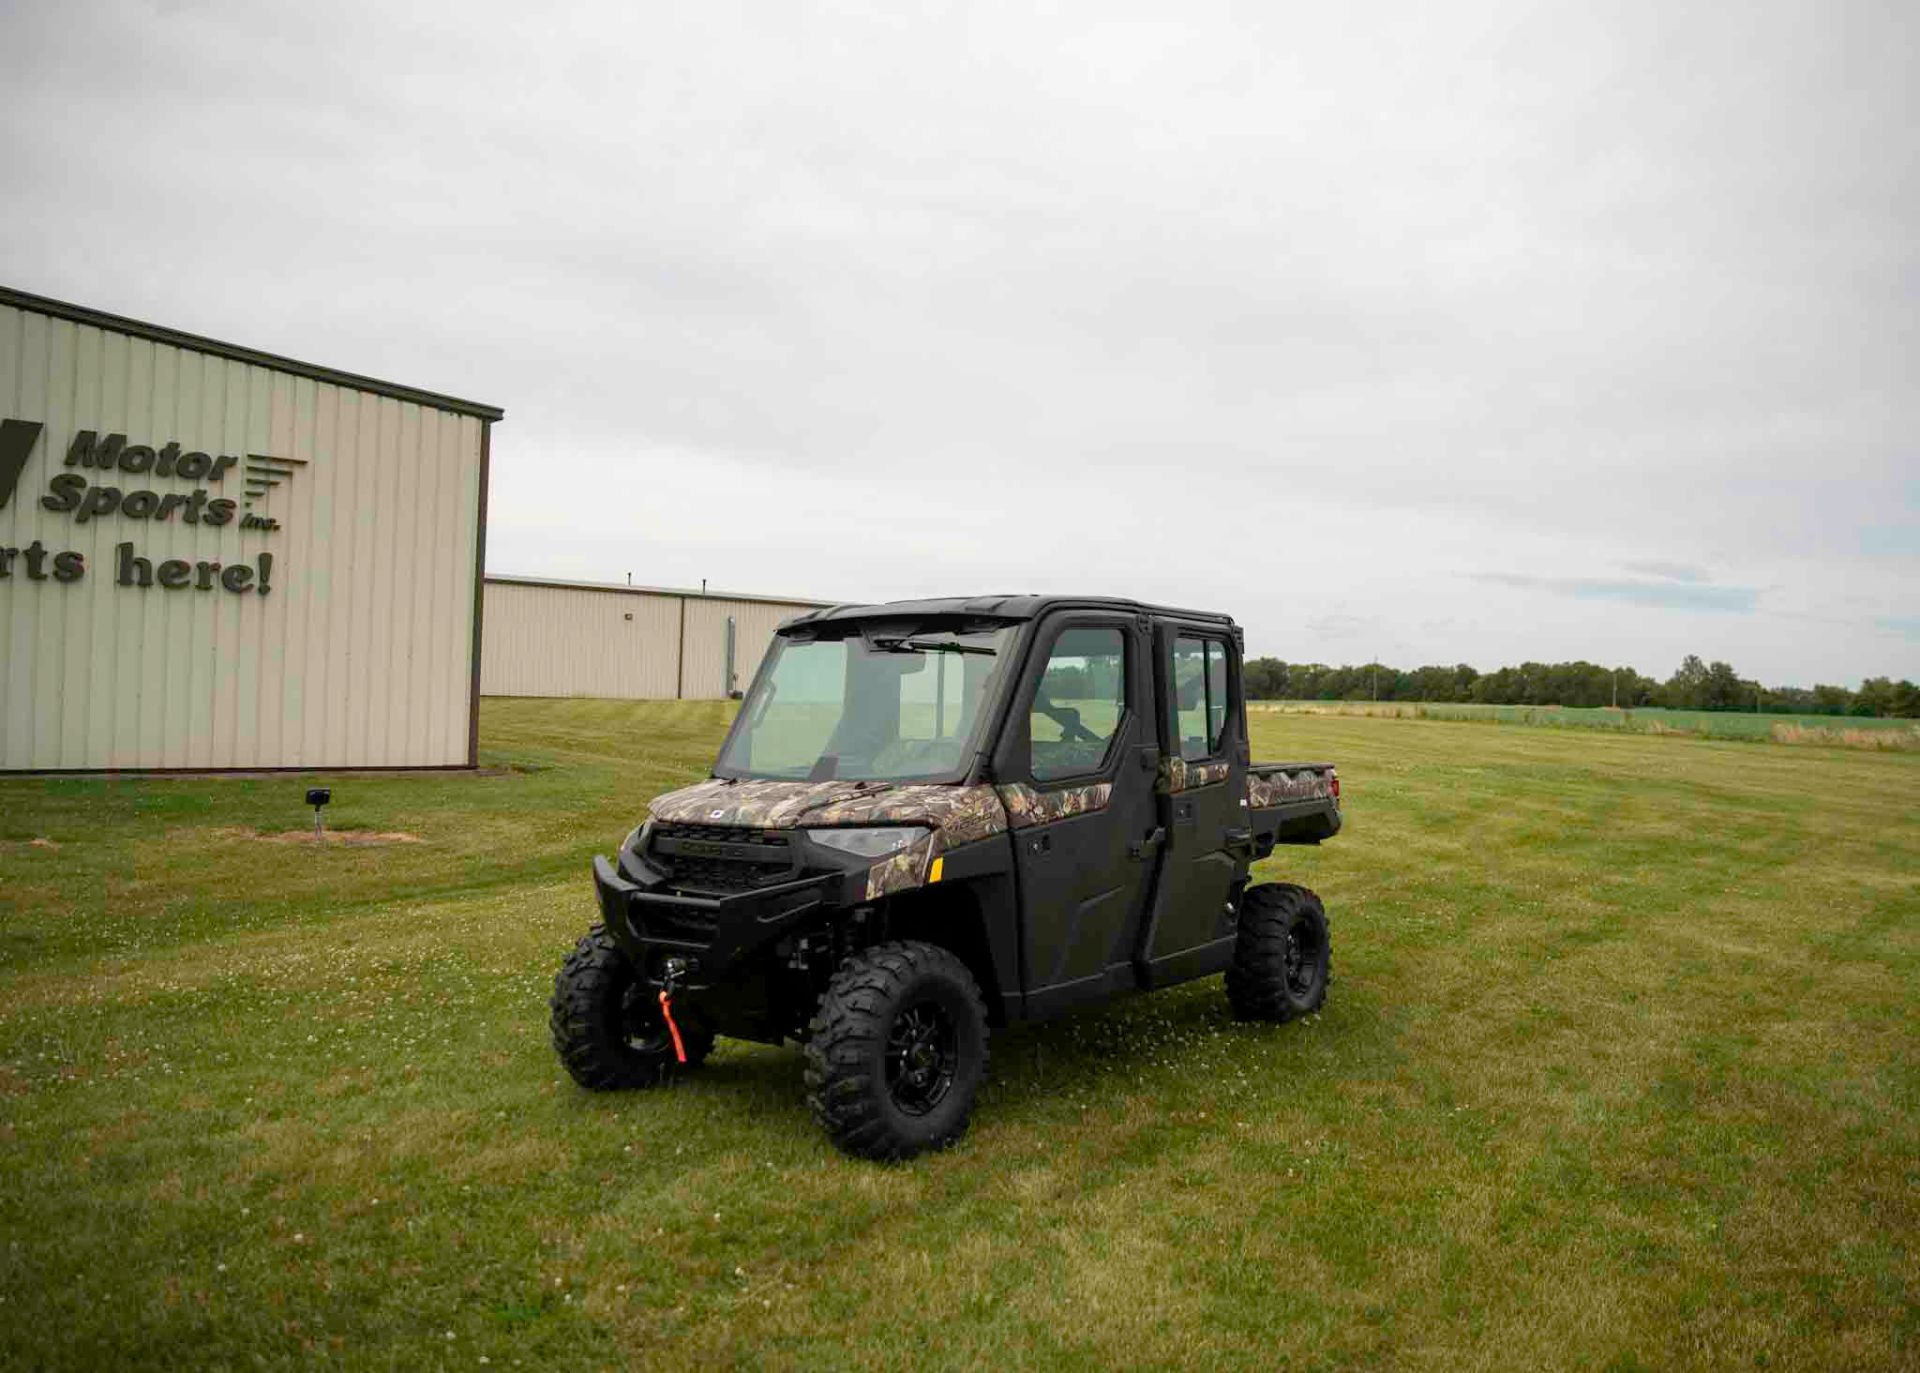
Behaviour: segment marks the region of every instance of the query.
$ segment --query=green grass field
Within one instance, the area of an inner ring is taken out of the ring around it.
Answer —
[[[482,713],[487,776],[335,777],[334,826],[418,836],[383,847],[306,847],[255,837],[306,826],[302,779],[0,781],[0,1368],[694,1368],[1912,1368],[1920,1365],[1920,755],[1259,712],[1254,756],[1337,759],[1349,804],[1345,834],[1264,866],[1321,890],[1334,917],[1336,980],[1324,1015],[1293,1027],[1236,1026],[1215,979],[996,1037],[994,1074],[961,1147],[902,1167],[855,1164],[830,1152],[805,1111],[796,1052],[724,1043],[704,1076],[657,1094],[589,1096],[564,1081],[545,1040],[551,971],[591,917],[585,862],[635,823],[646,797],[701,774],[725,722],[722,706],[493,701]]]
[[[1695,735],[1708,738],[1873,749],[1920,749],[1920,722],[1911,719],[1690,710],[1644,707],[1631,709],[1454,703],[1339,701],[1255,702],[1250,709],[1257,713],[1353,715],[1609,731],[1618,733]]]

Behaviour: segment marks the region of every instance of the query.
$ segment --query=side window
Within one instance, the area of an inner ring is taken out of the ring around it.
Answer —
[[[1188,761],[1199,761],[1219,756],[1227,717],[1229,679],[1226,643],[1218,640],[1180,636],[1174,640],[1170,678],[1173,695],[1173,716],[1180,757]]]
[[[1084,775],[1101,769],[1125,709],[1125,643],[1123,631],[1116,627],[1077,627],[1064,630],[1053,643],[1030,709],[1030,771],[1037,781]]]

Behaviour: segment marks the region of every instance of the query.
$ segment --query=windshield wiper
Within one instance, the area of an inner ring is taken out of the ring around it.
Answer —
[[[916,654],[930,652],[943,652],[995,656],[997,650],[983,646],[913,639],[906,637],[893,638],[871,638],[867,641],[870,648],[875,652]]]

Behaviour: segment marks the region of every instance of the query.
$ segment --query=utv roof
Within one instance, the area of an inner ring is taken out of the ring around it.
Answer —
[[[781,623],[780,630],[829,622],[874,619],[917,619],[952,616],[1019,621],[1029,620],[1058,609],[1098,609],[1158,615],[1229,625],[1233,624],[1231,615],[1144,603],[1126,598],[1027,594],[996,594],[867,604],[841,604],[800,615]]]

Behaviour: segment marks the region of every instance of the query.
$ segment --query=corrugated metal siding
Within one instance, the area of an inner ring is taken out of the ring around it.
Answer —
[[[752,679],[777,624],[819,604],[803,601],[788,603],[678,595],[654,590],[540,585],[488,579],[485,584],[481,691],[484,695],[640,699],[710,699],[724,696],[725,621],[730,614],[736,621],[736,684],[743,691]],[[679,660],[684,606],[685,662]]]
[[[43,421],[46,426],[0,519],[0,546],[73,550],[85,558],[85,576],[70,584],[28,581],[18,559],[0,586],[0,769],[454,766],[468,762],[474,574],[483,423],[479,419],[0,304],[0,416]],[[213,454],[263,453],[305,462],[253,507],[281,524],[271,531],[109,514],[85,522],[41,507],[49,478],[73,470],[97,485],[241,499],[245,466],[230,468],[218,482],[64,466],[70,442],[78,430],[125,433],[129,444],[179,444]],[[274,555],[269,594],[117,585],[115,546],[126,541],[156,569],[164,559],[250,563],[263,551]]]
[[[728,694],[724,678],[726,618],[736,619],[736,689],[743,690],[749,685],[777,625],[799,613],[806,607],[770,605],[762,602],[712,599],[690,601],[687,609],[685,695],[691,698],[714,698]]]
[[[673,698],[676,686],[677,601],[671,598],[487,581],[484,591],[481,693],[506,696],[582,696],[616,698]]]

